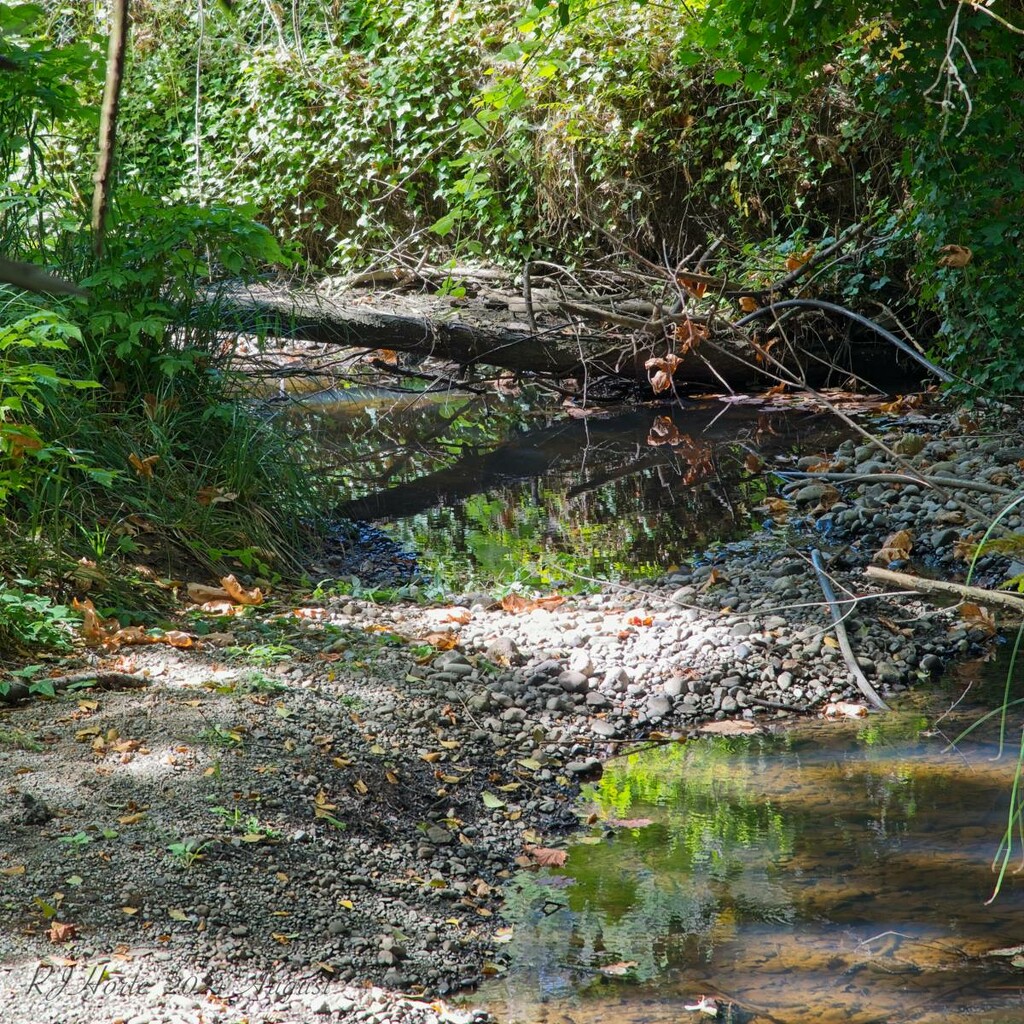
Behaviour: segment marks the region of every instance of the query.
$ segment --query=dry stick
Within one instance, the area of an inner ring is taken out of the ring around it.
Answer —
[[[885,569],[877,566],[868,566],[865,571],[867,576],[911,590],[949,594],[981,604],[997,605],[1011,609],[1024,615],[1024,598],[1012,594],[941,580],[930,579]]]
[[[56,691],[63,690],[76,683],[94,680],[99,688],[114,690],[145,687],[150,683],[148,677],[121,672],[99,670],[101,671],[82,671],[52,678],[41,678],[34,681],[35,685],[46,683]],[[11,682],[7,691],[0,695],[0,703],[15,703],[26,699],[33,695],[42,696],[38,693],[33,694],[32,683],[26,683],[19,680]]]
[[[833,621],[833,625],[843,657],[860,690],[874,707],[884,710],[889,710],[888,706],[871,685],[858,664],[850,643],[838,606],[836,597],[822,563],[820,552],[816,548],[811,551],[811,560]]]
[[[1008,498],[1013,496],[1016,492],[985,482],[940,475],[884,473],[864,473],[824,471],[820,472],[802,471],[786,471],[782,474],[786,477],[869,483],[881,483],[922,484],[932,487],[936,485],[965,490],[974,490],[979,492]]]

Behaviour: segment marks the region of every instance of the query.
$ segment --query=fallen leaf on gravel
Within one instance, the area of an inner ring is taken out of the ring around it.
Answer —
[[[504,597],[501,602],[502,609],[513,614],[519,614],[536,610],[552,610],[560,606],[566,600],[562,596],[554,594],[532,600],[523,597],[517,594],[509,594]]]
[[[849,702],[837,701],[826,704],[823,714],[828,718],[844,717],[851,718],[867,717],[868,710],[865,705]]]
[[[823,639],[823,645],[833,649],[836,649],[840,647],[839,641],[835,637],[829,636],[825,636]]]
[[[0,875],[11,877],[23,875],[26,873],[26,869],[24,865],[16,865],[6,868],[0,869]]]
[[[365,782],[361,779],[357,779],[353,785],[353,788],[361,795],[366,795],[369,790]]]
[[[104,644],[108,643],[113,634],[120,630],[120,623],[114,618],[104,620],[99,615],[90,599],[79,601],[76,597],[72,602],[73,607],[82,614],[82,620],[81,634],[86,643],[95,644]]]
[[[716,568],[712,568],[705,582],[700,588],[700,592],[705,592],[713,586],[719,583],[728,582],[728,577],[722,572]]]
[[[996,631],[996,621],[993,613],[987,609],[970,602],[964,602],[960,607],[960,614],[964,624],[971,628],[980,630],[987,635],[994,635]]]
[[[540,762],[534,759],[527,758],[518,760],[517,763],[524,768],[531,771],[539,771],[542,766]]]
[[[435,763],[441,759],[444,755],[444,753],[439,751],[433,751],[421,755],[421,759],[428,763]]]
[[[336,809],[336,805],[330,802],[324,790],[320,789],[317,794],[314,801],[314,812],[316,817],[326,817],[329,812]]]
[[[527,846],[526,851],[533,861],[540,866],[560,866],[564,865],[568,856],[568,851],[557,849],[531,846]]]
[[[502,808],[506,806],[504,801],[494,794],[485,790],[481,795],[482,800],[486,807],[493,809]]]
[[[972,534],[958,539],[953,543],[953,552],[954,558],[966,561],[971,560],[975,555],[978,545],[978,539],[976,535]]]
[[[699,731],[706,734],[725,735],[745,735],[760,732],[760,727],[752,722],[741,720],[724,720],[708,722],[701,726]]]
[[[229,598],[226,596],[218,600],[212,600],[204,602],[200,605],[201,610],[209,615],[230,616],[238,614],[243,608],[232,603]]]
[[[76,928],[73,924],[54,921],[51,925],[47,933],[50,941],[54,943],[68,941],[72,939],[76,936]]]
[[[263,601],[263,594],[259,587],[247,590],[238,582],[234,575],[229,575],[220,579],[221,585],[232,600],[242,605],[260,605]]]
[[[168,916],[172,919],[178,921],[188,921],[188,915],[182,910],[177,908],[168,909]]]
[[[420,642],[428,644],[442,651],[452,650],[457,646],[459,639],[457,634],[450,630],[445,632],[436,632],[428,633]]]
[[[633,969],[637,967],[638,963],[634,961],[623,961],[605,965],[599,968],[600,973],[609,976],[623,976],[629,973]]]
[[[145,812],[139,812],[123,816],[118,818],[118,823],[122,825],[130,825],[135,824],[141,821],[146,817]]]
[[[902,561],[908,559],[914,542],[914,537],[912,532],[908,530],[900,530],[889,535],[883,543],[881,548],[873,556],[872,561],[881,564],[885,564],[895,561]]]

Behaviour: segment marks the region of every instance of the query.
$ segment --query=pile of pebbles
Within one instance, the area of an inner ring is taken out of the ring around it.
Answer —
[[[739,719],[768,729],[861,694],[831,640],[831,620],[807,552],[821,547],[846,613],[846,626],[861,670],[886,699],[935,676],[949,660],[982,649],[987,631],[921,599],[888,595],[862,572],[891,531],[912,531],[911,568],[953,575],[966,569],[958,542],[979,534],[1008,502],[1004,495],[945,485],[940,496],[915,483],[798,478],[785,483],[789,504],[764,510],[764,529],[656,582],[606,586],[601,592],[507,612],[487,594],[462,594],[444,607],[332,597],[317,614],[290,619],[292,656],[254,671],[210,646],[194,651],[143,650],[132,657],[153,676],[146,690],[96,694],[96,706],[32,703],[3,713],[0,728],[26,741],[0,758],[0,781],[11,798],[0,810],[0,1015],[6,1021],[123,1021],[152,1024],[249,1021],[469,1022],[475,1015],[438,1001],[510,966],[502,955],[501,891],[516,871],[537,865],[537,850],[563,845],[578,823],[575,800],[581,780],[597,775],[606,756],[645,736],[688,741],[710,720]],[[937,425],[922,421],[895,461],[850,442],[839,448],[827,471],[875,476],[907,470],[1013,489],[1024,447],[1018,438],[940,437]],[[266,639],[271,610],[235,624],[237,646]],[[983,584],[1014,574],[1013,561],[996,554],[978,562]],[[73,937],[52,942],[39,900],[76,929]],[[102,998],[88,978],[110,985]]]

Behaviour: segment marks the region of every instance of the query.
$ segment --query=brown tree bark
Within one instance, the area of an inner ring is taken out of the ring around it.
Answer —
[[[128,23],[128,0],[112,0],[107,63],[101,112],[97,168],[94,179],[91,225],[93,250],[97,260],[103,257],[106,216],[109,205],[116,140],[117,121],[123,77]]]

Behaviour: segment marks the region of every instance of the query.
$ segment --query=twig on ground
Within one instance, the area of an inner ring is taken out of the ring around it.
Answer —
[[[874,707],[884,710],[889,710],[888,706],[871,685],[858,664],[847,634],[831,583],[825,572],[820,553],[816,548],[811,551],[811,560],[824,596],[829,606],[834,628],[841,652],[849,670],[861,691]]]

